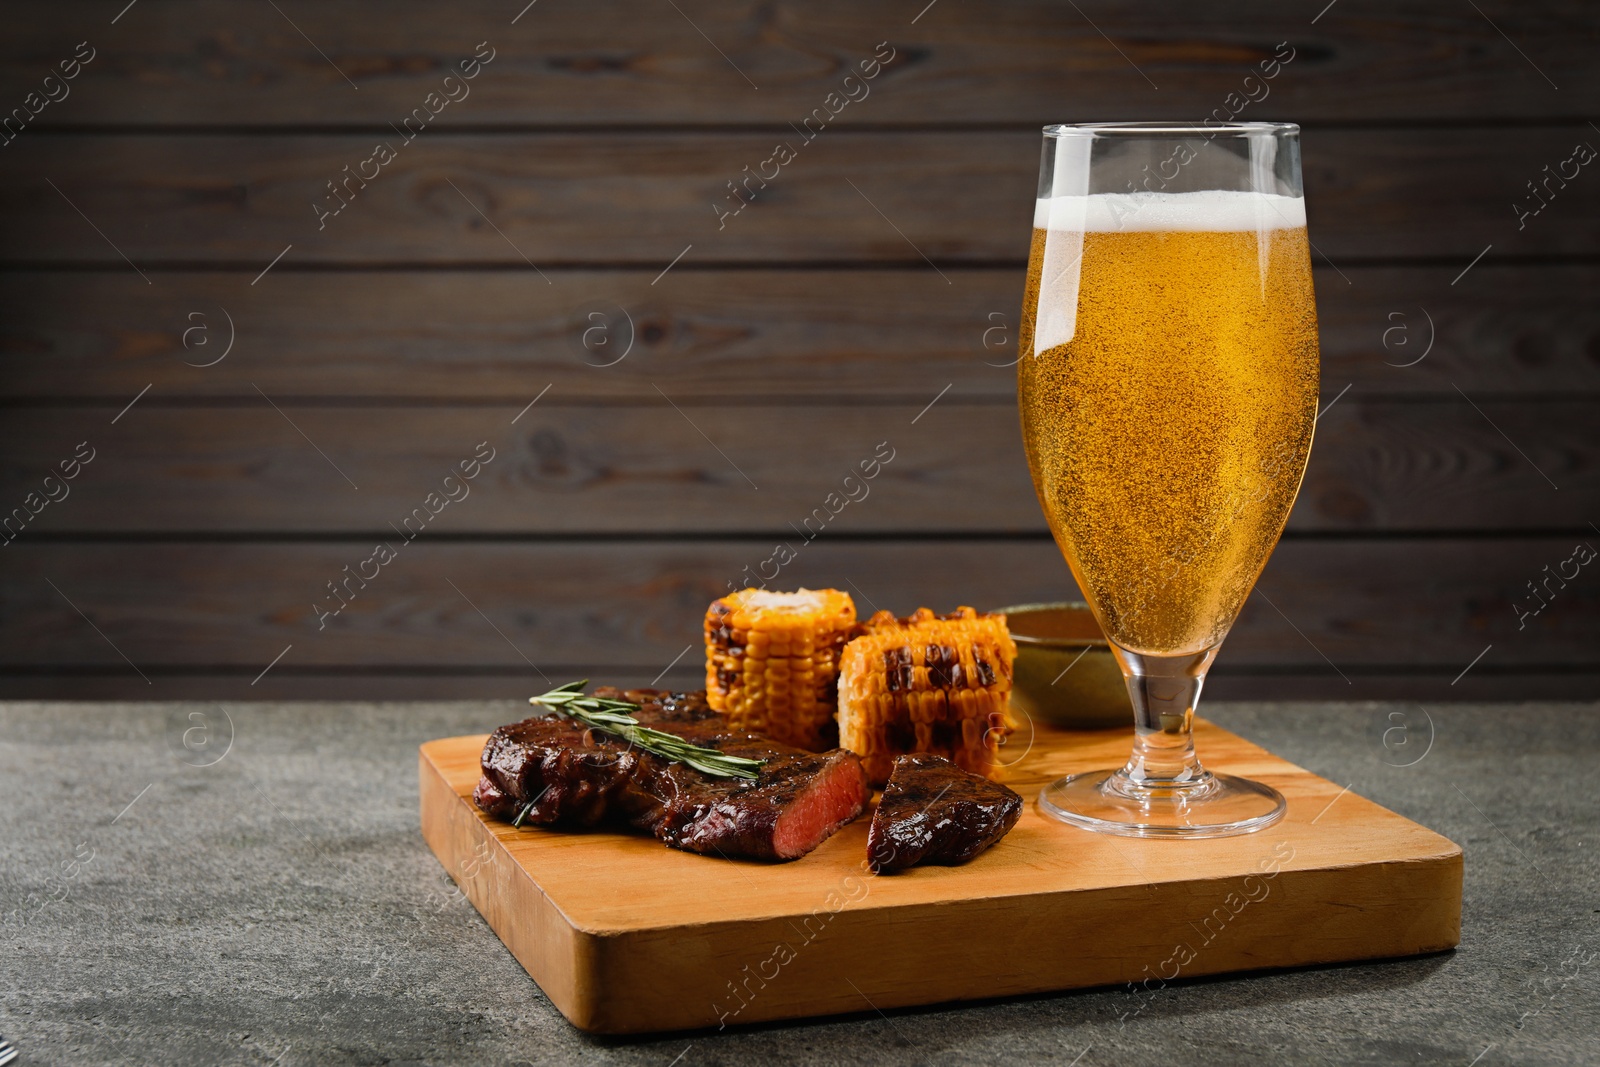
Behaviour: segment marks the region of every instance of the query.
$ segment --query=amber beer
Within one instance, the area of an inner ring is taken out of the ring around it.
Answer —
[[[1019,350],[1019,406],[1034,485],[1053,534],[1109,637],[1130,651],[1158,655],[1192,654],[1220,643],[1277,541],[1297,492],[1312,441],[1319,384],[1317,331],[1303,199],[1255,193],[1217,191],[1135,196],[1097,195],[1041,199],[1036,214]]]

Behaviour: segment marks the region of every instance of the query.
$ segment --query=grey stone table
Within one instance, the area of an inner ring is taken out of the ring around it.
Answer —
[[[489,729],[522,713],[513,703],[346,705],[6,704],[0,710],[0,1029],[21,1053],[19,1064],[654,1064],[660,1067],[776,1061],[867,1064],[1045,1062],[1105,1065],[1216,1063],[1600,1064],[1600,868],[1593,845],[1599,811],[1600,705],[1217,705],[1207,710],[1221,724],[1454,839],[1466,850],[1463,938],[1458,951],[1426,958],[1174,983],[1145,1001],[1114,989],[640,1039],[595,1039],[569,1027],[445,876],[418,834],[415,751],[421,740]]]

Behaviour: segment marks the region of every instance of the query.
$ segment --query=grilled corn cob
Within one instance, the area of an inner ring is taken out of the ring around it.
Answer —
[[[882,784],[889,776],[895,756],[916,752],[943,755],[968,772],[990,775],[1000,743],[1013,726],[1008,706],[1016,648],[1002,615],[978,615],[971,607],[962,607],[950,615],[938,616],[924,607],[908,618],[896,619],[890,612],[880,611],[864,624],[864,633],[849,643],[840,662],[839,713],[840,745],[860,755],[873,784]]]
[[[733,727],[763,733],[781,742],[813,750],[833,747],[837,737],[835,720],[838,660],[843,647],[857,628],[855,606],[848,594],[829,589],[785,593],[749,588],[712,602],[705,619],[707,701],[713,709],[726,715]]]

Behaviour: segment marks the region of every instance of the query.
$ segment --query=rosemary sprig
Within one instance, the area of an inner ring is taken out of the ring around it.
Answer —
[[[672,761],[683,763],[709,776],[756,780],[760,766],[766,761],[728,755],[714,748],[697,746],[676,735],[642,726],[632,713],[639,710],[639,705],[630,702],[585,695],[586,680],[566,684],[541,695],[530,698],[530,703],[546,707],[595,729],[619,737],[642,749]]]

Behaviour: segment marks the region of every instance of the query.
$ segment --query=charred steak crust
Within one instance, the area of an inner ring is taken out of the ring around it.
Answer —
[[[600,744],[600,737],[572,720],[552,716],[531,718],[498,728],[488,739],[481,760],[483,776],[474,792],[474,800],[487,814],[510,820],[526,807],[524,823],[586,827],[598,824],[627,782],[627,774],[636,760],[633,753]]]
[[[500,727],[488,738],[481,761],[483,776],[474,793],[474,802],[489,815],[510,820],[526,809],[523,823],[582,828],[611,822],[645,830],[673,847],[701,853],[772,859],[793,859],[809,851],[862,812],[871,791],[857,757],[841,750],[815,754],[733,729],[705,703],[704,694],[599,687],[594,695],[637,703],[640,723],[731,754],[767,761],[755,780],[713,778],[560,716],[537,717]]]
[[[957,865],[967,862],[1003,838],[1021,817],[1022,798],[1008,787],[960,769],[943,757],[925,753],[898,756],[869,830],[868,863],[875,874],[893,873],[920,864]]]

